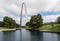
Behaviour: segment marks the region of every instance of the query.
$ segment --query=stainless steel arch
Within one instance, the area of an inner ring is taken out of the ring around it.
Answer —
[[[27,15],[27,7],[26,7],[26,4],[23,2],[21,7],[21,14],[20,14],[20,26],[22,26],[22,12],[23,12],[23,6],[25,8],[25,14]],[[27,19],[27,16],[26,16],[26,19]],[[27,21],[27,20],[26,21]]]

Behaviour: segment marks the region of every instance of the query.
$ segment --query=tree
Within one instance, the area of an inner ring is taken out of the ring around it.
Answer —
[[[60,24],[60,17],[57,18],[57,23]]]
[[[12,20],[12,24],[13,28],[16,28],[16,24],[15,20]]]
[[[26,23],[26,25],[30,25],[29,26],[33,28],[31,29],[35,29],[40,27],[41,25],[42,27],[43,21],[42,16],[40,14],[36,14],[38,15],[31,16],[30,22]]]
[[[7,16],[5,16],[3,20],[4,24],[4,27],[11,28],[15,28],[16,27],[16,23],[15,20],[14,20],[11,18]]]
[[[16,27],[20,27],[20,24],[16,24]]]
[[[0,21],[0,27],[3,27],[4,26],[2,21]]]
[[[3,20],[4,22],[4,27],[8,27],[9,23],[8,22],[8,17],[6,15]]]
[[[30,22],[28,22],[27,21],[26,26],[30,26]]]

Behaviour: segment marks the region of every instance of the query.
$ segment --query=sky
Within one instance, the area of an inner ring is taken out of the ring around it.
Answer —
[[[22,25],[25,25],[26,21],[26,15],[27,17],[27,22],[30,20],[32,15],[35,15],[39,13],[41,14],[44,21],[43,20],[44,23],[48,22],[52,22],[56,21],[56,19],[59,15],[60,17],[60,0],[0,0],[0,21],[3,21],[3,17],[6,16],[8,16],[14,19],[15,20],[17,21],[15,22],[19,24],[20,22],[21,7],[23,2],[26,4],[27,11],[27,15],[25,12],[25,9],[23,9],[23,18]]]

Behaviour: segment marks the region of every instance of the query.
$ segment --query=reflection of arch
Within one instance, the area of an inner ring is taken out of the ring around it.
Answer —
[[[23,1],[21,9],[20,20],[20,26],[22,26],[22,18],[23,6],[25,9],[25,14],[27,14],[27,10],[26,5]],[[27,16],[26,17],[27,19]]]

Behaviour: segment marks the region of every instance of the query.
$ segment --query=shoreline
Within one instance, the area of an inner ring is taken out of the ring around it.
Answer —
[[[43,30],[35,29],[41,32],[45,32],[54,33],[60,33],[60,32],[56,31],[48,30]],[[33,30],[31,29],[26,29],[29,30]]]
[[[39,31],[44,32],[55,33],[60,33],[60,32],[56,31],[45,30],[41,30]]]
[[[56,31],[49,30],[45,30],[35,29],[41,32],[45,32],[54,33],[60,33],[60,32]],[[0,29],[0,33],[2,31],[15,31],[20,29],[3,29],[1,31]],[[33,30],[31,29],[27,29],[26,27],[26,30]]]
[[[3,31],[15,31],[17,29],[2,29],[4,30],[0,30],[0,32]]]

